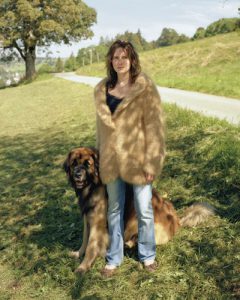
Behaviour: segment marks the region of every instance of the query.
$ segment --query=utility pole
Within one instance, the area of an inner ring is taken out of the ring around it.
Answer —
[[[87,53],[85,52],[87,51],[83,51],[82,56],[82,65],[85,66],[85,57]]]
[[[96,49],[97,61],[99,64],[99,53],[97,51]]]

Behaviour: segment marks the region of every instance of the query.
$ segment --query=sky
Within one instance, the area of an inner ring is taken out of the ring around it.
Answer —
[[[127,31],[136,32],[139,28],[143,37],[148,41],[156,40],[160,35],[163,28],[166,27],[175,29],[180,34],[185,34],[191,38],[198,27],[202,27],[206,28],[209,24],[221,18],[239,17],[238,10],[240,6],[240,0],[152,0],[85,0],[84,2],[89,6],[94,8],[97,12],[97,22],[92,28],[94,35],[93,39],[84,40],[70,45],[52,45],[48,50],[53,53],[49,56],[58,57],[69,57],[73,52],[75,56],[79,49],[85,47],[98,44],[101,36],[112,38],[118,34]]]

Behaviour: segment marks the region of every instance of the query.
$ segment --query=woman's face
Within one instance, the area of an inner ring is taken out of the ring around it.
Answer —
[[[128,57],[127,52],[125,49],[121,48],[117,48],[114,53],[113,56],[112,60],[112,64],[113,68],[117,74],[124,74],[128,72],[129,72],[131,65],[130,59]]]

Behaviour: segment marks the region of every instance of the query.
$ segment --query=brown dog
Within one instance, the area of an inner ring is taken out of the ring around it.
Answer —
[[[81,248],[77,251],[69,253],[72,257],[79,258],[85,253],[84,259],[75,272],[85,273],[90,268],[97,256],[105,256],[106,251],[108,244],[107,215],[107,198],[106,187],[102,183],[99,176],[98,160],[98,153],[96,149],[92,148],[81,147],[72,150],[68,155],[64,164],[64,168],[68,176],[70,182],[75,191],[78,198],[79,204],[83,217],[84,225],[83,240]],[[205,220],[207,216],[213,214],[212,208],[204,204],[197,204],[187,209],[185,216],[180,221],[173,206],[170,202],[163,200],[155,189],[153,189],[152,203],[154,212],[155,234],[156,244],[158,245],[167,243],[175,234],[180,226],[194,226]],[[126,196],[124,216],[124,241],[126,246],[130,248],[136,245],[138,233],[138,225],[136,213],[134,207],[133,189],[131,185],[127,184],[126,189]]]
[[[73,258],[80,258],[85,252],[85,257],[80,265],[76,270],[76,272],[84,273],[90,268],[97,256],[104,256],[108,245],[108,235],[106,215],[107,215],[107,199],[105,187],[100,180],[98,170],[98,154],[96,150],[89,148],[77,148],[70,152],[64,164],[64,168],[68,176],[70,182],[75,191],[78,198],[78,202],[83,216],[84,226],[82,247],[78,251],[69,253]]]

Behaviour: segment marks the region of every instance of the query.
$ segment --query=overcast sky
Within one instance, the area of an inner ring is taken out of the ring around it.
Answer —
[[[221,18],[238,17],[238,7],[240,7],[240,0],[153,0],[85,0],[84,2],[89,6],[95,8],[97,12],[97,22],[92,28],[94,35],[93,39],[86,40],[70,46],[64,45],[60,46],[52,45],[49,50],[53,52],[52,56],[68,57],[72,52],[76,55],[79,49],[91,45],[98,44],[101,36],[111,38],[120,33],[127,31],[136,32],[139,28],[143,36],[147,41],[156,40],[160,35],[163,28],[166,27],[175,29],[179,33],[183,33],[191,37],[195,32],[198,27],[205,27],[211,23]]]

